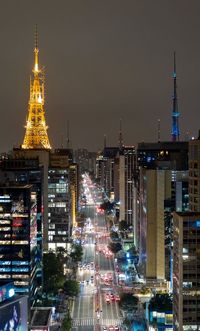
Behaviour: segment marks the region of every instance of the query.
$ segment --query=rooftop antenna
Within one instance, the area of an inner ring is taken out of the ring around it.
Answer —
[[[69,119],[67,122],[67,148],[70,148],[70,137],[69,124]]]
[[[119,149],[123,149],[121,148],[124,146],[123,142],[122,127],[122,119],[120,119],[120,123],[119,138]]]
[[[157,139],[159,143],[160,141],[160,119],[158,119],[157,126]]]
[[[38,27],[36,23],[35,26],[35,49],[38,49]]]
[[[179,118],[180,114],[178,110],[178,105],[177,90],[177,86],[176,81],[177,77],[176,70],[176,54],[174,51],[174,63],[173,80],[174,84],[173,101],[172,118],[172,131],[171,133],[172,141],[177,142],[175,141],[179,141],[180,132],[179,129]]]
[[[105,133],[104,135],[104,148],[106,148],[107,144],[107,137]]]
[[[63,150],[63,134],[61,134],[61,147]]]

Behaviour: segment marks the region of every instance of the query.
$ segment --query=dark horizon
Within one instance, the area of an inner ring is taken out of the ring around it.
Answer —
[[[191,136],[197,136],[199,128],[198,120],[200,79],[200,51],[199,40],[200,23],[199,19],[200,3],[196,0],[190,4],[185,0],[161,2],[157,0],[153,2],[145,1],[107,1],[79,1],[73,2],[60,0],[56,5],[54,1],[35,1],[33,5],[24,0],[16,3],[10,0],[2,4],[0,25],[1,47],[1,109],[0,152],[11,150],[13,146],[22,144],[25,131],[24,126],[28,110],[29,88],[29,78],[33,64],[34,30],[37,22],[39,34],[39,62],[46,67],[46,120],[49,127],[48,134],[53,148],[60,147],[63,140],[67,139],[67,120],[70,124],[70,138],[73,148],[86,148],[91,151],[96,151],[103,147],[104,135],[106,133],[108,146],[116,146],[118,142],[119,123],[121,117],[124,141],[128,145],[135,145],[140,141],[157,141],[157,120],[161,119],[161,141],[171,141],[173,78],[173,52],[176,51],[177,63],[177,87],[180,121],[181,140],[185,139],[186,131]]]

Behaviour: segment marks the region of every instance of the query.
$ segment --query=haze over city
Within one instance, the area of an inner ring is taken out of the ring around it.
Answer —
[[[173,52],[176,51],[177,61],[177,78],[181,136],[183,140],[188,130],[190,136],[196,135],[198,127],[200,76],[200,52],[199,39],[200,23],[199,19],[200,5],[199,1],[134,1],[109,1],[24,1],[9,1],[1,3],[0,26],[1,50],[0,54],[1,68],[1,111],[0,150],[5,151],[22,143],[29,96],[29,76],[33,64],[34,28],[37,22],[39,34],[39,62],[46,67],[45,102],[46,118],[49,129],[49,135],[52,146],[57,147],[61,145],[61,141],[65,142],[67,121],[70,123],[70,137],[73,148],[86,147],[90,150],[96,150],[103,146],[103,135],[107,134],[107,145],[116,145],[119,128],[119,121],[121,117],[125,143],[135,145],[139,141],[157,141],[157,120],[161,119],[161,140],[170,140],[173,84],[172,76],[173,68]]]

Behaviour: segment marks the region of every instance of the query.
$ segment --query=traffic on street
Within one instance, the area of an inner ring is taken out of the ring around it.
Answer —
[[[89,176],[85,175],[83,179],[83,195],[82,210],[85,216],[84,226],[73,231],[79,231],[79,239],[83,248],[83,257],[78,266],[77,279],[80,285],[80,294],[74,301],[72,311],[73,324],[72,331],[92,330],[97,331],[122,331],[122,316],[119,307],[120,296],[119,296],[115,270],[114,267],[114,258],[113,253],[109,250],[108,246],[110,238],[105,219],[104,212],[100,207],[102,201],[102,191],[96,186],[92,182]]]

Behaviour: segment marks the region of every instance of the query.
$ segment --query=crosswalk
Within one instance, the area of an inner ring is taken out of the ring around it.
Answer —
[[[73,320],[73,326],[89,326],[96,325],[97,323],[103,326],[120,325],[121,325],[122,321],[121,319],[109,319],[101,318],[98,320],[94,318],[76,318],[74,319]]]

